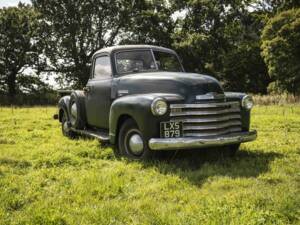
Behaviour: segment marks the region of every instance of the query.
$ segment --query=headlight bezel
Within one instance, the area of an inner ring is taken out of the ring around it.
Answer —
[[[151,111],[154,116],[162,116],[166,114],[168,110],[168,105],[166,101],[162,98],[158,97],[159,98],[156,98],[152,101],[151,106]],[[165,107],[160,113],[159,110],[157,110],[158,104],[161,104],[165,106]]]
[[[241,103],[243,108],[247,110],[248,111],[249,111],[253,108],[254,104],[253,98],[249,95],[245,95],[242,99],[242,102]]]

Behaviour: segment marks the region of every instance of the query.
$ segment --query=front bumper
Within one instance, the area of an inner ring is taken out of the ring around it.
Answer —
[[[252,141],[257,138],[257,132],[255,130],[247,132],[241,132],[218,136],[201,138],[199,137],[193,137],[171,138],[153,138],[149,140],[149,148],[152,150],[169,150],[186,149],[199,148],[212,147],[228,145],[235,144]]]

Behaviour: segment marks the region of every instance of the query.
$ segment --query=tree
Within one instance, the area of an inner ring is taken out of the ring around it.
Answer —
[[[37,55],[36,36],[37,18],[37,14],[32,7],[20,3],[19,6],[0,9],[0,89],[5,92],[8,92],[9,96],[13,99],[18,91],[17,84],[18,75],[20,75],[28,67],[36,65],[37,61],[35,60]]]
[[[134,2],[134,11],[132,15],[128,21],[129,26],[127,28],[126,32],[121,37],[121,44],[142,44],[140,43],[157,45],[167,47],[171,47],[173,41],[172,38],[172,34],[177,23],[172,19],[172,14],[174,13],[174,9],[166,1],[156,0],[140,0]]]
[[[241,43],[224,55],[222,62],[223,63],[222,76],[223,85],[225,89],[233,91],[245,91],[253,93],[261,93],[266,94],[268,85],[271,81],[267,73],[267,69],[261,56],[260,55],[260,49],[259,42],[251,41],[244,41]]]
[[[286,90],[295,94],[300,91],[300,44],[300,8],[294,9],[283,12],[271,18],[265,27],[262,34],[262,55],[266,64],[268,68],[268,72],[273,79],[277,80],[280,86]]]
[[[254,1],[253,7],[258,9],[259,10],[273,15],[280,12],[295,8],[299,8],[300,6],[300,1],[298,0],[256,0],[258,1]]]
[[[249,12],[249,7],[253,1],[233,1],[227,0],[219,1],[215,0],[179,1],[174,0],[173,4],[178,10],[185,11],[186,15],[173,36],[174,40],[174,46],[183,58],[184,64],[187,70],[210,74],[217,77],[223,82],[225,89],[239,91],[262,92],[266,92],[269,79],[265,65],[260,55],[260,32],[263,26],[256,12]]]
[[[245,11],[233,22],[229,22],[226,26],[224,34],[225,39],[229,42],[229,46],[224,54],[222,54],[222,61],[221,78],[224,83],[224,88],[235,91],[245,91],[253,93],[260,93],[267,94],[267,87],[271,80],[268,74],[266,66],[263,59],[260,54],[261,53],[260,46],[260,35],[264,24],[262,21],[260,12],[251,12]]]
[[[63,0],[55,0],[51,1],[45,0],[32,0],[33,5],[41,14],[41,19],[43,22],[41,28],[42,38],[45,43],[45,53],[50,60],[53,71],[64,74],[68,80],[73,82],[75,87],[79,88],[84,86],[89,78],[90,66],[90,58],[98,49],[115,44],[118,40],[119,36],[126,28],[129,24],[130,18],[134,12],[132,1],[120,0],[113,1],[93,0],[81,0],[83,1],[71,0],[67,1]]]

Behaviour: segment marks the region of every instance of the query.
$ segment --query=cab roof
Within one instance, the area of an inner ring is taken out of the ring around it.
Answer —
[[[177,53],[173,50],[167,48],[151,45],[115,45],[117,46],[113,46],[101,49],[95,52],[94,55],[101,53],[109,53],[109,54],[115,51],[124,50],[142,49],[150,49],[167,52],[175,54]]]

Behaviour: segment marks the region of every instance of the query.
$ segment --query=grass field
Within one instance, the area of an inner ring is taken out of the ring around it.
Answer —
[[[285,224],[300,224],[300,106],[260,106],[253,109],[252,128],[259,130],[259,137],[257,141],[241,145],[241,151],[233,159],[217,156],[216,151],[207,151],[201,150],[177,154],[175,158],[146,163],[130,162],[123,159],[115,159],[110,148],[101,147],[96,140],[69,140],[61,135],[59,123],[51,118],[56,108],[0,108],[0,224],[156,224]]]

